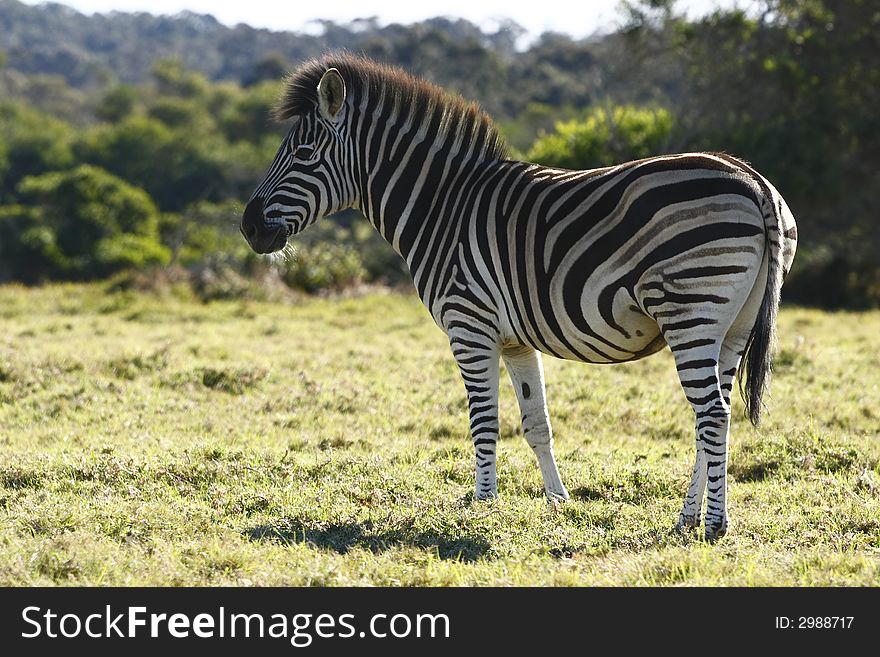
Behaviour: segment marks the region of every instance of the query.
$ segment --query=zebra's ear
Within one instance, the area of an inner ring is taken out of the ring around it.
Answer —
[[[329,68],[323,75],[318,85],[319,112],[327,119],[333,121],[337,120],[338,116],[346,97],[346,91],[345,84],[341,75],[336,68]]]

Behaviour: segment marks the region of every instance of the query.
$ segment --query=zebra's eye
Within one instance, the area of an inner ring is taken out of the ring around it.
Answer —
[[[313,155],[315,150],[314,147],[306,145],[301,145],[296,148],[294,153],[294,157],[298,159],[302,159],[306,160],[310,159]]]

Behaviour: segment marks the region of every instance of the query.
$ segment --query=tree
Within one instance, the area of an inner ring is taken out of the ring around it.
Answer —
[[[205,95],[208,91],[209,83],[206,76],[185,67],[180,59],[174,58],[158,59],[153,68],[152,73],[160,94],[170,96],[176,96],[184,98],[191,98]]]
[[[242,83],[243,87],[248,87],[265,82],[270,82],[277,83],[283,78],[289,68],[284,56],[276,52],[272,52],[267,54],[255,63],[252,72],[243,78]]]
[[[173,130],[156,119],[133,116],[118,124],[95,127],[77,145],[77,154],[81,160],[100,167],[147,191],[163,211],[178,211],[196,200],[218,198],[223,186],[223,166],[215,152],[223,147],[218,138],[189,129]]]
[[[219,125],[229,142],[243,140],[256,144],[268,135],[272,135],[279,141],[281,136],[278,126],[274,125],[271,120],[271,110],[280,94],[280,78],[255,84],[231,98],[220,114]]]
[[[117,85],[108,90],[100,101],[95,109],[95,114],[99,119],[109,122],[119,122],[132,114],[137,100],[137,92],[131,85]]]
[[[74,132],[69,125],[40,112],[29,109],[18,103],[0,102],[0,203],[9,202],[19,181],[27,176],[41,174],[49,171],[69,168],[74,162],[72,147]]]
[[[27,178],[19,185],[18,194],[25,206],[8,206],[0,211],[0,256],[19,268],[11,274],[24,280],[38,280],[42,278],[83,279],[104,276],[126,267],[141,267],[169,262],[169,252],[159,243],[158,210],[147,194],[102,170],[88,165],[81,165],[71,170]]]
[[[833,2],[829,0],[764,0],[762,14],[756,18],[737,11],[720,12],[694,23],[677,22],[680,53],[686,64],[688,83],[680,119],[692,128],[692,147],[727,150],[749,159],[780,189],[797,217],[802,240],[786,290],[789,299],[838,298],[841,305],[880,303],[880,256],[875,246],[880,240],[880,222],[875,221],[876,190],[880,185],[880,131],[876,113],[880,102],[880,14],[875,3],[864,0]]]

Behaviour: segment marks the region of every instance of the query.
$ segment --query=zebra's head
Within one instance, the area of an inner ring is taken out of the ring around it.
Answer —
[[[243,214],[240,230],[252,249],[258,253],[270,253],[283,249],[291,235],[298,233],[322,217],[352,206],[356,200],[351,176],[347,175],[349,154],[346,121],[346,84],[337,68],[328,68],[313,89],[298,91],[305,97],[291,129],[283,141],[271,165],[251,197]]]

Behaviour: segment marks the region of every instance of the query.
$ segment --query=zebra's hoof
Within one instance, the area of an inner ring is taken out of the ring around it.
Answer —
[[[553,503],[560,503],[568,501],[570,497],[567,491],[564,488],[560,491],[555,491],[545,490],[546,495],[548,502]]]
[[[685,532],[700,526],[701,522],[699,514],[691,515],[681,514],[678,521],[675,526],[675,530],[679,532]]]
[[[493,500],[498,498],[497,490],[490,490],[488,491],[476,491],[474,499],[480,502],[485,502]]]
[[[710,543],[714,543],[726,535],[728,528],[726,520],[723,520],[719,522],[711,522],[707,521],[705,529],[705,540]]]

